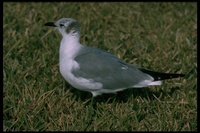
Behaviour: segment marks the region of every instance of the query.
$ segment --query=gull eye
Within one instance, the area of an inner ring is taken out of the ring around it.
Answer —
[[[61,29],[64,25],[65,24],[60,24]]]

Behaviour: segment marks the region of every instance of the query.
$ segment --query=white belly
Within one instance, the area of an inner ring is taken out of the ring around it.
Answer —
[[[97,90],[102,88],[104,86],[101,83],[95,82],[91,79],[87,79],[83,77],[75,77],[72,72],[72,70],[76,70],[80,69],[80,67],[78,63],[74,60],[71,59],[66,61],[65,59],[60,59],[60,65],[59,63],[60,71],[61,74],[67,82],[74,87],[80,90],[87,91]]]

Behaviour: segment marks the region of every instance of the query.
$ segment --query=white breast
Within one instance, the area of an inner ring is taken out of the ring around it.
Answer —
[[[60,72],[61,74],[68,83],[74,87],[81,90],[85,91],[89,91],[101,89],[103,85],[101,83],[95,82],[91,79],[86,79],[83,77],[75,77],[72,72],[74,70],[78,70],[80,69],[80,65],[74,60],[75,56],[79,50],[79,49],[83,47],[81,44],[72,43],[70,43],[74,45],[70,45],[69,41],[68,43],[66,43],[63,41],[62,41],[60,46],[59,55],[59,64]]]
[[[63,62],[65,61],[61,59],[60,66],[60,72],[61,74],[68,83],[74,87],[81,90],[85,91],[89,91],[101,89],[103,85],[101,83],[95,82],[91,79],[87,79],[82,77],[75,77],[72,72],[72,70],[76,70],[81,68],[80,67],[76,61],[72,60],[73,59],[66,61],[68,62]]]

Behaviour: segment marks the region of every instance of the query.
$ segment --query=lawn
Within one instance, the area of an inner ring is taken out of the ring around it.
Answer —
[[[166,2],[154,3],[140,2],[116,2],[112,3],[102,2],[98,3],[92,2],[69,2],[63,3],[59,2],[49,3],[42,2],[38,3],[30,2],[24,2],[20,3],[14,2],[4,2],[3,5],[3,130],[6,131],[110,131],[197,131],[197,3],[191,2],[174,2],[170,3]],[[143,88],[133,88],[122,91],[115,94],[105,94],[92,99],[92,93],[80,91],[70,86],[62,77],[59,71],[59,45],[61,40],[61,36],[59,32],[53,28],[43,26],[47,22],[56,21],[63,17],[68,17],[76,19],[79,23],[81,27],[81,37],[80,42],[85,45],[102,49],[107,51],[115,55],[129,63],[155,71],[170,73],[182,73],[187,75],[183,78],[172,79],[164,81],[161,86],[154,86]]]

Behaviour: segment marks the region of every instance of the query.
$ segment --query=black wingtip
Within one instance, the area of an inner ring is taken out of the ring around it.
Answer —
[[[168,79],[176,78],[183,77],[186,75],[184,74],[176,74],[168,73],[164,73],[162,77],[161,75],[161,80]]]
[[[167,73],[163,73],[151,71],[144,69],[140,69],[141,71],[148,74],[154,78],[154,81],[162,80],[176,78],[183,77],[187,76],[185,74],[181,74]]]

